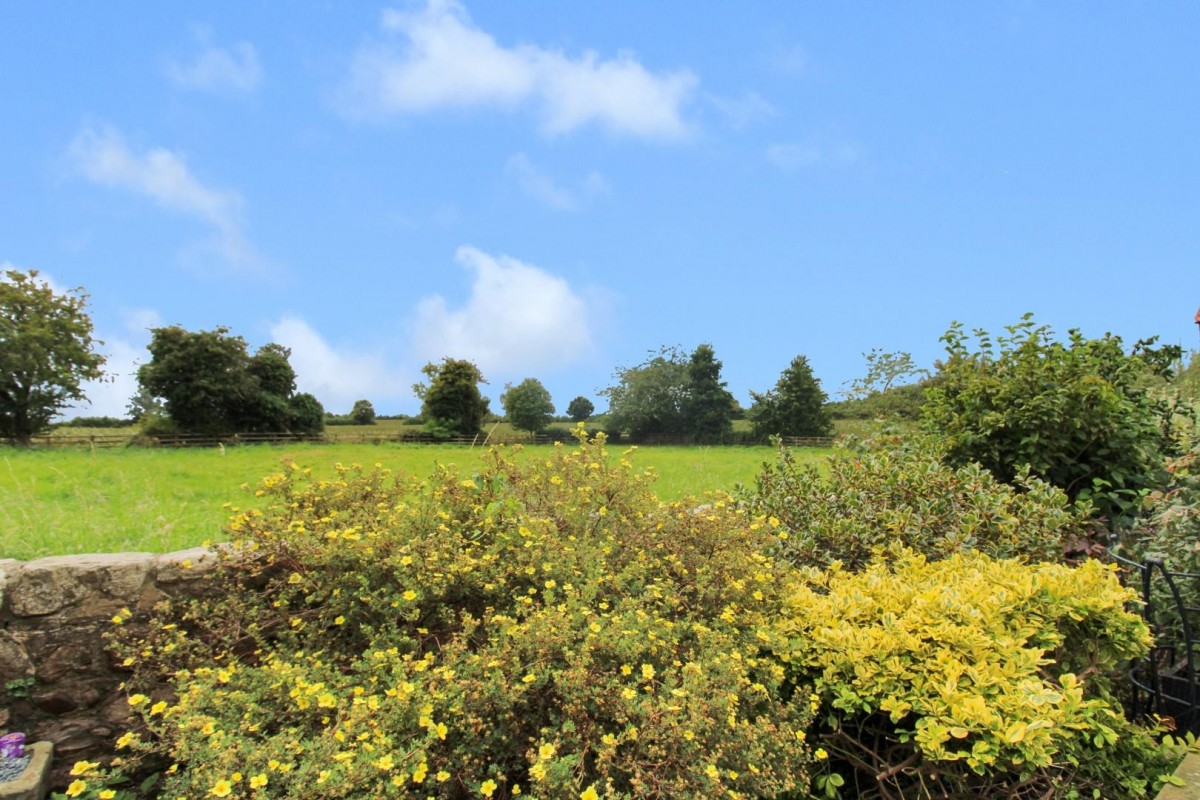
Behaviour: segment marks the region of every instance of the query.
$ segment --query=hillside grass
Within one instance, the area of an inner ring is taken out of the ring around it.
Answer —
[[[131,448],[97,449],[0,449],[0,557],[27,560],[52,555],[133,551],[168,552],[223,539],[222,528],[230,512],[226,505],[249,507],[256,501],[250,489],[289,460],[312,469],[317,476],[333,476],[336,464],[381,465],[396,472],[423,477],[433,473],[437,464],[453,465],[468,473],[487,451],[483,448],[396,444],[364,445],[346,443],[329,445],[250,446],[175,450]],[[770,447],[649,447],[638,449],[631,457],[636,466],[653,468],[658,477],[656,488],[663,499],[702,498],[707,492],[732,490],[738,483],[751,483],[762,463],[775,457]],[[801,458],[824,461],[830,450],[800,450]],[[550,450],[548,445],[525,448],[526,458]],[[625,447],[613,444],[609,449],[612,457],[626,451]]]

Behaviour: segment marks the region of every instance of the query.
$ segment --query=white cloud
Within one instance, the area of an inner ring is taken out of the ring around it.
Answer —
[[[585,177],[578,191],[572,190],[561,186],[531,162],[524,153],[516,153],[508,159],[505,169],[506,173],[515,180],[519,188],[527,195],[556,210],[571,210],[577,207],[580,195],[589,196],[608,193],[610,189],[608,183],[600,173],[592,172]]]
[[[419,302],[413,333],[414,350],[422,360],[437,361],[444,357],[464,358],[474,361],[488,378],[531,374],[563,368],[586,356],[593,347],[594,314],[589,303],[562,278],[507,256],[493,257],[471,246],[459,247],[455,258],[474,275],[471,294],[463,307],[451,310],[441,296],[428,297]]]
[[[147,346],[150,340],[150,328],[162,326],[162,319],[156,311],[148,309],[127,309],[121,312],[124,330],[114,334],[98,331],[98,338],[105,343],[96,349],[107,358],[103,368],[105,376],[102,380],[85,382],[81,387],[88,401],[74,404],[63,410],[60,416],[70,418],[80,415],[126,417],[129,401],[138,391],[136,378],[138,366],[148,360]]]
[[[297,317],[284,317],[270,327],[271,340],[291,349],[290,363],[296,371],[298,391],[313,393],[329,411],[335,413],[348,413],[356,399],[368,399],[376,406],[399,402],[412,403],[412,378],[389,364],[382,353],[357,353],[333,347],[305,321]]]
[[[412,12],[385,10],[381,23],[388,39],[360,49],[351,68],[352,113],[417,114],[442,108],[490,106],[509,110],[529,103],[537,107],[544,132],[559,135],[593,123],[614,133],[655,139],[678,139],[690,133],[682,111],[693,95],[699,80],[688,70],[651,74],[628,52],[606,61],[590,50],[575,58],[533,45],[504,48],[489,34],[474,26],[463,6],[454,0],[429,0],[423,9]]]
[[[240,220],[243,202],[238,192],[217,190],[206,186],[192,174],[183,156],[163,148],[153,148],[141,154],[132,152],[115,129],[109,127],[99,130],[89,127],[76,136],[67,151],[68,158],[87,179],[99,185],[124,189],[149,198],[161,206],[201,220],[213,228],[216,235],[210,244],[225,260],[241,266],[263,266],[263,259],[245,238]]]
[[[214,91],[252,92],[260,85],[263,75],[256,49],[249,42],[238,42],[225,49],[211,45],[207,31],[197,31],[196,38],[202,50],[187,62],[172,61],[167,64],[167,76],[178,87],[188,89]]]

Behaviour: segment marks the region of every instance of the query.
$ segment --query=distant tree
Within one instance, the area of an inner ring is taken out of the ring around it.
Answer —
[[[715,353],[711,344],[700,344],[692,354],[687,367],[686,395],[683,408],[687,434],[698,441],[714,440],[729,434],[732,430],[732,417],[735,400],[720,377],[722,363],[715,358]]]
[[[677,347],[663,347],[639,365],[620,369],[614,374],[617,384],[599,392],[609,399],[608,425],[615,430],[628,432],[635,440],[652,435],[680,436],[687,431],[684,410],[687,395],[688,375],[688,360]]]
[[[290,350],[275,343],[266,344],[250,357],[245,341],[222,326],[210,331],[189,332],[177,325],[152,329],[149,349],[152,359],[138,369],[139,393],[130,404],[144,408],[160,399],[168,419],[175,428],[184,432],[223,434],[238,432],[277,432],[294,431],[297,424],[304,426],[303,432],[311,432],[311,423],[301,421],[292,402],[296,376],[289,362]]]
[[[594,413],[595,409],[594,404],[587,398],[583,396],[578,396],[569,403],[567,409],[567,413],[571,420],[575,422],[582,422],[587,420]]]
[[[748,413],[755,436],[764,437],[772,435],[791,436],[829,436],[834,428],[825,407],[827,397],[813,373],[806,357],[801,355],[796,357],[782,374],[775,387],[764,394],[752,393],[753,404]]]
[[[359,399],[354,404],[350,416],[353,422],[358,425],[373,425],[376,421],[376,413],[374,408],[370,401],[365,399]]]
[[[440,364],[427,363],[421,370],[429,379],[429,384],[419,383],[414,385],[413,390],[417,397],[422,400],[422,413],[427,431],[448,436],[469,436],[480,432],[484,418],[489,412],[489,401],[481,394],[478,384],[486,382],[477,366],[469,361],[446,357]]]
[[[513,427],[537,434],[546,428],[555,412],[550,393],[541,382],[534,378],[527,378],[516,386],[506,385],[505,390],[500,399],[506,417]]]
[[[298,393],[289,398],[287,405],[287,430],[292,433],[306,435],[313,435],[321,433],[324,429],[325,421],[325,415],[323,406],[315,396],[309,393]]]
[[[843,394],[849,399],[862,399],[877,393],[884,393],[896,387],[908,384],[915,380],[929,376],[929,371],[916,366],[910,353],[904,352],[888,353],[879,348],[874,348],[868,353],[863,354],[867,367],[866,374],[849,382]]]
[[[80,288],[57,294],[45,281],[39,280],[37,271],[6,270],[0,278],[0,434],[20,445],[28,445],[31,436],[46,428],[53,416],[71,401],[86,399],[81,387],[83,381],[101,379],[104,357],[92,351],[94,346],[101,343],[92,339],[92,322],[85,310],[87,298]]]

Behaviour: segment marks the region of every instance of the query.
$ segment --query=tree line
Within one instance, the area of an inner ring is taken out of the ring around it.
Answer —
[[[1133,513],[1147,488],[1161,484],[1163,459],[1179,448],[1187,425],[1197,429],[1200,359],[1184,366],[1181,347],[1144,339],[1129,348],[1111,333],[1092,340],[1072,329],[1063,340],[1028,316],[996,336],[980,330],[969,335],[955,322],[943,337],[947,353],[931,375],[915,368],[908,354],[869,353],[867,375],[852,387],[857,399],[840,404],[839,414],[857,404],[858,413],[890,413],[917,418],[924,430],[940,438],[950,463],[981,463],[1000,479],[1018,483],[1028,474],[1063,488],[1072,500],[1090,502],[1112,519]],[[323,428],[326,413],[315,396],[298,391],[288,349],[272,342],[251,353],[245,341],[225,328],[195,332],[168,325],[151,330],[150,359],[137,370],[138,391],[129,408],[147,430],[219,434],[242,432],[316,433]],[[55,291],[33,271],[6,270],[0,278],[0,435],[21,445],[49,425],[56,412],[83,397],[82,383],[103,377],[83,290]],[[639,440],[659,436],[705,442],[728,436],[740,408],[721,377],[722,365],[711,344],[700,344],[690,354],[671,346],[651,352],[643,363],[615,370],[613,385],[599,392],[610,403],[601,427]],[[423,367],[424,381],[414,386],[427,432],[446,437],[478,434],[490,412],[482,371],[470,361],[448,357]],[[804,355],[797,355],[767,392],[751,392],[751,435],[821,436],[831,433],[831,405]],[[534,377],[506,386],[499,400],[514,427],[533,432],[545,430],[556,412],[549,391]],[[573,419],[589,420],[596,409],[580,395],[566,409]],[[356,403],[351,416],[363,422],[375,418],[369,400]]]

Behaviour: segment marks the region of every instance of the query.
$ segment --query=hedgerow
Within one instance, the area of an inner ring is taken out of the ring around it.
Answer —
[[[804,740],[812,712],[807,690],[786,683],[783,667],[760,652],[795,577],[766,553],[776,539],[768,524],[746,520],[729,501],[717,498],[706,507],[658,502],[646,474],[605,453],[603,440],[556,448],[547,459],[513,458],[500,449],[476,475],[443,469],[428,482],[395,479],[384,470],[341,469],[334,481],[315,481],[293,466],[262,482],[267,508],[239,513],[210,598],[164,605],[150,623],[119,626],[120,651],[133,671],[129,700],[141,713],[145,730],[123,737],[129,773],[161,768],[161,797],[440,797],[648,798],[693,796],[774,797],[805,791],[811,755]],[[95,790],[84,769],[78,796]]]

